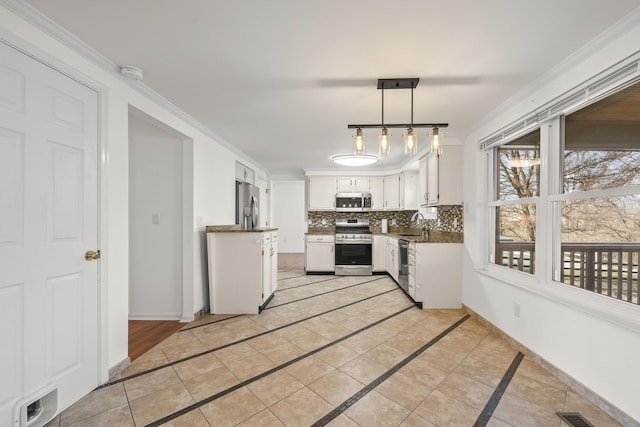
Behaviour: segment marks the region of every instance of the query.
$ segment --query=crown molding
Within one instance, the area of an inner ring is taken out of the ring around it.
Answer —
[[[142,82],[128,79],[121,75],[119,65],[113,62],[64,28],[30,5],[21,0],[0,0],[0,4],[21,18],[93,64],[129,87],[160,106],[194,128],[212,139],[238,156],[260,166],[269,176],[269,172],[260,162],[243,152],[228,141],[200,122]]]
[[[567,72],[571,70],[627,33],[640,25],[640,7],[638,7],[566,58],[534,81],[517,92],[499,105],[471,126],[470,126],[465,134],[463,140],[481,128],[487,123],[496,119],[519,103],[528,98]],[[541,102],[536,104],[536,108],[545,103]]]

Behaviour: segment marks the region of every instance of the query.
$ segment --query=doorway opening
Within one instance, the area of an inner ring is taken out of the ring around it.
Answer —
[[[163,123],[130,106],[129,112],[129,359],[142,348],[155,345],[179,328],[179,322],[193,321],[193,172],[193,141]]]

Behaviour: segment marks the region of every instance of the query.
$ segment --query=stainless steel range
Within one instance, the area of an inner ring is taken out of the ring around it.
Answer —
[[[369,222],[369,218],[357,219],[336,219],[335,228],[335,275],[372,275],[372,257],[373,235],[370,230]]]

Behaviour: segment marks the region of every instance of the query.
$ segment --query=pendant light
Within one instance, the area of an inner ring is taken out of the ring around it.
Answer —
[[[438,127],[434,127],[432,133],[431,143],[431,147],[430,152],[439,154],[440,152],[440,138],[439,131]]]
[[[389,135],[388,130],[384,125],[384,86],[382,89],[382,113],[381,122],[383,127],[381,133],[379,137],[379,155],[384,156],[388,155],[390,151],[390,133]]]
[[[378,139],[379,144],[379,157],[388,155],[390,151],[390,136],[389,129],[396,128],[402,128],[406,129],[406,134],[404,138],[405,145],[404,154],[409,155],[416,154],[418,141],[416,133],[414,129],[419,128],[432,128],[433,132],[432,137],[435,136],[435,146],[433,138],[431,144],[432,149],[439,149],[439,128],[444,128],[448,127],[448,123],[413,123],[413,91],[419,82],[419,78],[416,77],[412,78],[392,78],[378,79],[377,89],[382,90],[382,124],[349,124],[348,129],[357,129],[354,139],[354,150],[351,156],[356,157],[366,156],[365,151],[364,137],[361,129],[370,128],[382,129]],[[399,123],[385,124],[384,119],[384,89],[411,89],[411,123],[407,124]],[[344,155],[333,156],[334,161],[343,160]],[[378,156],[371,156],[377,159]]]
[[[358,128],[354,137],[354,155],[361,155],[365,154],[365,139],[361,128]]]
[[[405,155],[411,155],[416,154],[417,150],[417,137],[414,130],[411,127],[407,129],[407,133],[405,136]]]
[[[407,130],[407,134],[405,136],[405,155],[412,155],[416,154],[417,150],[417,137],[413,129],[413,85],[411,88],[411,123]]]

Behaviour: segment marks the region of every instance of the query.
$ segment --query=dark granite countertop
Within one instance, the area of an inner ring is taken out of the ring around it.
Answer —
[[[206,226],[206,232],[209,233],[233,232],[243,232],[241,233],[250,232],[264,232],[277,231],[279,228],[260,228],[244,230],[237,225],[225,225],[213,226],[209,225],[211,226]]]
[[[375,235],[380,235],[393,237],[406,240],[415,243],[463,243],[463,233],[459,232],[432,231],[428,231],[426,238],[423,237],[419,229],[412,228],[390,227],[388,233],[382,233],[379,227],[372,227],[372,233]],[[304,235],[332,235],[335,233],[335,229],[329,227],[324,229],[314,228],[308,230]]]

